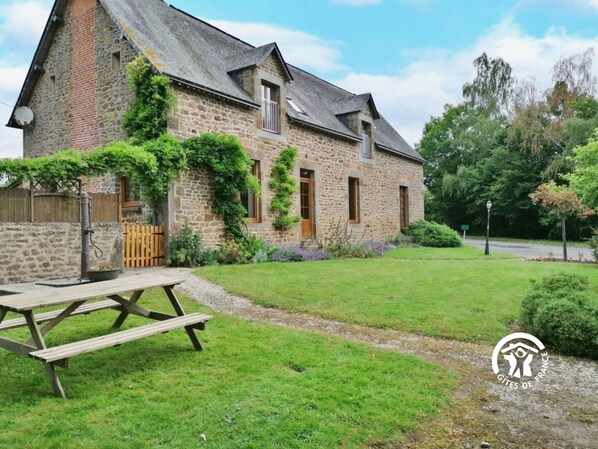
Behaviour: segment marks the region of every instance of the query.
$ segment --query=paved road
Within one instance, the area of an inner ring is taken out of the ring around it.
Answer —
[[[535,244],[530,244],[515,242],[493,241],[490,238],[490,252],[497,252],[513,254],[527,258],[544,257],[551,257],[562,258],[562,246],[558,246]],[[586,248],[572,246],[568,246],[567,250],[569,258],[578,258],[581,252],[583,259],[593,259],[590,249]],[[463,243],[483,250],[485,247],[485,240],[479,240],[465,239]]]

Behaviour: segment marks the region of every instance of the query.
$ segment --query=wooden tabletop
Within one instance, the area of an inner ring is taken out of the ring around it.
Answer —
[[[34,291],[0,297],[0,308],[15,312],[29,311],[38,308],[82,301],[98,297],[103,297],[129,291],[143,290],[156,287],[173,286],[185,281],[180,278],[148,273],[144,274],[123,277],[113,280],[96,282],[41,291]]]

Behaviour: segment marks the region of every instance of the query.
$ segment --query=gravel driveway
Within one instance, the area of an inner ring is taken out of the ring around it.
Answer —
[[[189,269],[153,268],[148,270],[158,273],[181,275],[186,281],[178,288],[191,297],[219,312],[271,324],[333,335],[373,347],[417,356],[459,372],[460,383],[450,407],[424,429],[409,436],[408,441],[399,447],[414,449],[441,448],[476,448],[480,447],[522,449],[598,449],[598,363],[590,361],[551,354],[550,369],[545,382],[535,389],[513,391],[496,380],[491,368],[492,346],[439,339],[389,330],[377,329],[337,322],[301,313],[290,313],[280,310],[263,308],[246,299],[226,293],[222,288],[193,275]],[[217,326],[217,318],[210,325]]]

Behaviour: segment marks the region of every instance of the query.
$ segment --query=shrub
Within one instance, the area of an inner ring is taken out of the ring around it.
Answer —
[[[579,275],[562,272],[557,274],[544,278],[539,281],[532,281],[532,289],[522,301],[520,319],[522,325],[530,329],[534,326],[534,320],[537,314],[539,307],[552,300],[567,298],[571,299],[572,295],[577,294],[582,295],[589,285],[588,279]]]
[[[562,272],[543,279],[538,282],[533,282],[532,289],[522,302],[520,320],[525,329],[536,336],[546,344],[556,351],[568,355],[588,357],[598,359],[598,299],[589,292],[589,280],[582,276]]]
[[[271,257],[271,261],[284,262],[315,261],[332,259],[334,257],[329,252],[320,250],[316,251],[312,251],[304,248],[296,247],[288,247],[284,248],[278,248]]]
[[[390,243],[381,242],[371,240],[373,241],[366,241],[363,245],[368,248],[373,252],[375,256],[380,256],[389,251],[396,248],[396,246]]]
[[[249,262],[253,256],[248,249],[246,245],[232,240],[227,240],[219,244],[218,255],[218,262],[221,264],[244,264]]]
[[[395,246],[396,247],[409,247],[414,246],[414,240],[412,236],[406,234],[400,233],[395,236],[389,239],[388,243]]]
[[[247,239],[246,243],[244,245],[250,255],[252,259],[259,253],[265,254],[268,260],[272,255],[276,249],[276,248],[269,245],[261,238],[254,235],[250,235]]]
[[[215,264],[216,260],[213,252],[204,247],[202,234],[191,227],[187,221],[182,226],[180,233],[169,242],[169,246],[168,265],[178,267],[192,267]]]
[[[255,253],[251,259],[252,264],[253,263],[264,263],[270,261],[270,255],[265,251],[261,249]]]
[[[456,247],[461,246],[461,240],[457,232],[445,225],[434,222],[424,220],[420,220],[415,222],[405,229],[405,234],[412,236],[415,242],[423,246],[432,247]]]

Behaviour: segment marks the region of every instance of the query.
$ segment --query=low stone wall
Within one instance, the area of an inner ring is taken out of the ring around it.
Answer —
[[[75,277],[80,277],[81,255],[81,233],[79,223],[0,223],[0,285],[4,284]],[[116,265],[122,267],[123,255],[123,226],[119,223],[93,223],[95,231],[92,238],[95,243],[103,252],[103,256],[98,259],[91,248],[91,268],[103,265]]]

